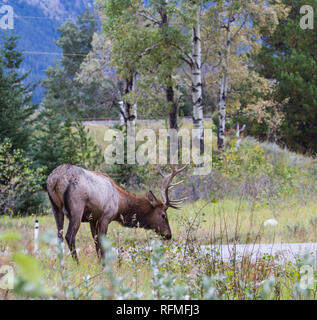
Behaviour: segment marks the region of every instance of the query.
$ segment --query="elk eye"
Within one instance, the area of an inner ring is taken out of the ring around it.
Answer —
[[[162,218],[165,219],[166,219],[166,214],[164,213],[162,213]]]

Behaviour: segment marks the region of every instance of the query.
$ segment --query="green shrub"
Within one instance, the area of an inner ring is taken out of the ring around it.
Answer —
[[[105,170],[105,171],[109,172],[110,176],[118,183],[126,187],[130,186],[134,186],[140,187],[145,181],[150,169],[150,165],[142,165],[128,164],[127,145],[127,131],[124,126],[114,125],[112,129],[121,131],[123,135],[124,139],[124,163],[122,164],[115,163]],[[138,142],[135,147],[138,148]]]
[[[228,142],[227,147],[225,152],[221,153],[214,152],[213,157],[213,168],[217,171],[221,173],[227,184],[233,187],[232,189],[244,194],[248,198],[250,196],[258,200],[271,199],[288,194],[291,192],[296,193],[302,182],[304,177],[301,169],[303,165],[307,166],[307,163],[299,165],[298,159],[289,160],[287,156],[289,152],[280,148],[274,144],[260,143],[254,139],[249,137],[242,140],[239,148],[236,147],[236,140],[235,138]]]
[[[244,178],[245,175],[260,175],[270,170],[271,165],[266,161],[263,149],[262,149],[258,143],[252,145],[246,144],[242,144],[238,150],[236,147],[236,141],[234,138],[231,142],[226,152],[223,157],[223,168],[227,174],[232,175],[238,178]]]
[[[98,169],[103,160],[100,148],[95,142],[88,129],[79,121],[74,121],[70,118],[64,120],[62,115],[58,115],[50,110],[44,110],[39,117],[38,135],[34,138],[32,152],[32,157],[37,162],[37,166],[46,166],[45,175],[47,176],[57,167],[62,164],[67,163],[94,170]],[[45,122],[45,126],[41,124]]]
[[[11,215],[18,214],[26,214],[37,211],[42,207],[43,199],[39,193],[42,184],[45,178],[43,174],[44,168],[33,169],[33,163],[29,158],[25,157],[23,151],[16,149],[12,149],[12,143],[7,139],[0,146],[0,214],[7,214]]]

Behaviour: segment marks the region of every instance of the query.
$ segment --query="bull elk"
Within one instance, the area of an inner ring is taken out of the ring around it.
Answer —
[[[171,200],[168,193],[171,188],[180,183],[172,184],[173,178],[187,167],[187,165],[179,169],[172,165],[172,171],[169,175],[164,175],[159,164],[158,171],[162,177],[161,192],[163,201],[156,198],[152,191],[148,191],[145,197],[141,197],[131,193],[121,187],[112,179],[106,174],[99,172],[94,172],[73,165],[63,164],[55,169],[48,177],[47,182],[47,190],[52,207],[56,222],[59,240],[63,242],[64,214],[69,220],[68,229],[65,238],[73,258],[78,262],[75,244],[75,238],[80,226],[80,222],[89,222],[98,257],[104,257],[104,252],[100,243],[100,235],[106,235],[109,223],[115,221],[127,227],[141,227],[147,229],[152,229],[159,234],[165,239],[171,239],[172,235],[167,216],[167,210],[169,207],[179,209],[179,205],[186,199]]]

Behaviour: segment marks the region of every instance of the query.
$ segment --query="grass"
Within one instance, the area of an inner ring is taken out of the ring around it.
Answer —
[[[106,130],[110,128],[109,126],[102,124],[89,124],[91,125],[86,125],[86,126],[90,131],[95,141],[101,148],[101,150],[105,150],[105,147],[109,144],[104,142],[104,138]],[[151,128],[153,130],[157,133],[159,129],[163,129],[166,128],[165,125],[164,121],[159,121],[156,123],[149,123],[145,122],[139,123],[136,124],[136,129],[137,131],[144,128],[145,129]],[[184,122],[181,124],[181,128],[191,129],[194,127],[193,126],[192,122]],[[207,129],[211,129],[213,126],[212,121],[204,121],[204,128]]]
[[[211,196],[206,200],[186,203],[180,211],[169,209],[168,214],[173,237],[172,241],[160,243],[158,236],[151,231],[125,228],[115,222],[110,224],[107,237],[110,241],[105,243],[107,251],[104,267],[98,260],[88,224],[82,223],[76,238],[76,245],[79,250],[80,266],[75,263],[66,249],[64,255],[60,254],[56,245],[56,227],[53,215],[21,217],[0,216],[0,266],[9,264],[14,266],[17,281],[13,291],[0,290],[0,299],[27,299],[38,298],[67,299],[267,299],[317,299],[317,283],[310,289],[304,289],[300,287],[302,265],[314,266],[314,262],[306,256],[298,258],[296,263],[289,262],[282,265],[277,263],[277,257],[266,255],[260,256],[254,261],[246,253],[240,261],[234,253],[229,261],[224,261],[219,252],[215,251],[203,255],[200,245],[260,243],[292,243],[317,242],[317,202],[314,196],[317,167],[314,160],[291,153],[272,144],[264,143],[259,146],[264,150],[263,163],[255,169],[239,159],[246,156],[228,152],[230,168],[235,172],[241,172],[242,177],[236,178],[230,173],[227,182],[233,184],[235,192],[239,183],[258,179],[259,184],[257,192],[252,192],[253,185],[238,199],[237,192],[231,193],[217,181],[220,192],[216,200]],[[101,148],[106,147],[103,138],[106,127],[102,125],[88,126]],[[39,219],[41,239],[39,252],[33,254],[33,231],[35,219]],[[249,160],[259,159],[259,148],[254,148],[256,141],[248,138],[241,143],[250,144]],[[1,235],[17,231],[21,239],[1,241]],[[265,178],[261,183],[261,177],[266,175],[271,163],[275,170],[270,171],[272,184],[267,187]],[[264,227],[264,220],[273,219],[279,221],[276,226]],[[157,130],[164,127],[164,122],[151,124],[151,128]],[[157,173],[152,183],[157,194]],[[130,189],[134,192],[144,195],[144,191]],[[184,123],[184,127],[191,127],[192,123]],[[151,175],[141,171],[140,175]],[[23,255],[17,257],[17,252]],[[115,256],[111,248],[115,250]]]
[[[187,298],[204,298],[202,280],[204,275],[212,275],[218,277],[214,284],[218,289],[218,299],[257,299],[265,296],[259,282],[269,280],[271,275],[279,279],[279,285],[283,288],[278,294],[279,299],[294,299],[293,287],[299,276],[298,267],[290,265],[279,267],[273,263],[273,258],[261,259],[254,264],[246,256],[240,265],[225,262],[203,257],[191,248],[199,248],[199,244],[262,242],[260,243],[285,242],[316,242],[317,210],[317,201],[303,205],[296,200],[288,199],[278,205],[279,210],[273,212],[269,205],[261,204],[251,207],[247,201],[225,200],[214,203],[199,201],[195,203],[187,203],[181,211],[171,210],[168,215],[173,235],[173,241],[163,243],[163,253],[159,259],[163,264],[157,267],[166,278],[170,274],[178,279],[163,293],[158,291],[159,297],[172,295],[175,299],[174,287],[188,290]],[[0,251],[7,253],[0,255],[0,263],[4,264],[10,262],[10,252],[21,251],[35,256],[43,271],[44,286],[55,289],[55,298],[62,299],[93,299],[100,298],[100,291],[98,287],[111,287],[112,281],[106,273],[97,258],[88,224],[82,223],[76,239],[76,244],[79,249],[80,266],[76,265],[70,256],[66,255],[64,266],[60,269],[60,262],[54,246],[45,240],[40,242],[40,253],[36,255],[32,254],[34,220],[38,218],[40,226],[40,234],[56,234],[55,222],[52,215],[13,218],[6,216],[0,217],[0,233],[18,230],[23,239],[14,246],[0,241]],[[111,241],[111,246],[119,251],[113,262],[112,269],[116,279],[120,277],[122,282],[130,293],[129,298],[137,297],[148,299],[153,299],[153,254],[144,250],[156,236],[152,231],[125,228],[114,222],[109,226],[108,237]],[[280,223],[276,226],[264,228],[262,222],[273,217]],[[19,294],[7,293],[5,297],[9,299],[20,298]],[[267,297],[276,298],[275,283]],[[243,278],[244,288],[236,281]],[[179,249],[173,251],[171,245]]]
[[[197,219],[199,226],[196,234],[198,243],[203,244],[209,244],[211,233],[216,240],[215,243],[219,244],[221,233],[220,225],[226,223],[226,232],[229,240],[228,243],[246,243],[247,237],[252,243],[260,231],[262,243],[272,243],[272,229],[275,235],[275,241],[282,243],[313,242],[317,242],[317,200],[312,200],[311,202],[303,204],[296,199],[285,199],[283,203],[278,203],[278,210],[274,210],[267,204],[258,204],[254,207],[250,207],[249,203],[245,201],[226,199],[212,204],[202,200],[192,203],[188,203],[180,210],[169,209],[168,213],[170,225],[173,232],[173,238],[177,241],[181,240],[185,228],[199,210],[201,211]],[[12,218],[8,216],[0,216],[0,232],[14,230],[18,230],[27,238],[32,238],[35,216]],[[140,239],[146,240],[152,232],[141,229],[131,229],[123,227],[117,222],[110,223],[108,234],[114,241],[119,241],[123,243]],[[82,244],[91,243],[93,245],[90,232],[89,224],[82,223],[78,235],[78,247],[80,248]],[[53,215],[35,217],[39,220],[42,232],[56,229]],[[263,221],[273,218],[278,221],[278,225],[273,228],[263,228]],[[234,235],[236,231],[236,227],[237,213],[238,215],[239,239],[234,239]],[[250,224],[253,224],[254,234],[250,237]],[[67,228],[67,219],[65,225],[65,231]],[[119,234],[121,239],[116,238]]]

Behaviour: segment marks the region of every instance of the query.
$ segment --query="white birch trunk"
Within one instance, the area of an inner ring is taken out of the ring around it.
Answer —
[[[218,129],[218,142],[217,142],[219,151],[224,149],[225,131],[226,111],[226,106],[225,87],[225,77],[223,77],[220,81],[220,85],[219,104],[219,110]]]
[[[200,21],[200,9],[198,15],[197,25],[193,28],[192,33],[192,54],[193,62],[191,67],[192,83],[192,92],[193,114],[193,125],[194,129],[198,129],[200,132],[199,137],[199,141],[194,141],[194,148],[200,148],[200,154],[204,154],[204,138],[203,115],[203,108],[202,85],[202,77],[201,48],[201,44]]]
[[[226,107],[227,97],[229,85],[229,76],[228,72],[230,65],[230,54],[231,48],[230,27],[232,16],[230,13],[228,23],[226,27],[225,50],[225,60],[223,68],[223,73],[222,78],[220,81],[219,109],[218,135],[218,140],[217,144],[218,146],[218,150],[224,151],[225,147],[225,136],[226,114]]]
[[[241,140],[240,136],[243,131],[245,130],[246,126],[247,125],[243,125],[241,129],[240,130],[240,125],[238,122],[237,126],[236,137],[237,137],[236,148],[239,149],[241,141]]]
[[[124,103],[121,99],[121,101],[119,101],[119,105],[120,117],[120,126],[124,126],[125,124],[125,118],[124,114],[125,115]]]
[[[133,92],[136,92],[136,85],[137,81],[136,72],[133,76],[133,80],[132,89]],[[137,114],[138,106],[136,102],[133,107],[133,114],[136,121],[137,119]]]
[[[120,125],[125,125],[126,127],[131,126],[129,127],[134,127],[137,114],[136,111],[137,106],[135,104],[132,108],[130,104],[131,103],[125,102],[123,101],[120,93],[119,91],[120,101],[119,100],[120,121]],[[134,90],[135,90],[135,76],[134,76],[130,78],[132,79],[126,79],[125,82],[124,94],[126,94]]]

